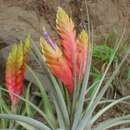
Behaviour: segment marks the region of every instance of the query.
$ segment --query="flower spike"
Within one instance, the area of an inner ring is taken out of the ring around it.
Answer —
[[[48,65],[54,75],[58,77],[66,86],[69,93],[71,94],[73,91],[73,79],[71,71],[64,57],[63,56],[62,52],[58,46],[53,42],[53,43],[55,47],[54,49],[53,46],[47,42],[44,38],[41,37],[40,40],[40,44],[42,49],[43,57],[45,61]]]
[[[6,85],[9,91],[10,96],[11,100],[11,101],[14,107],[17,103],[18,104],[19,99],[11,93],[14,93],[18,95],[21,95],[22,94],[23,86],[23,81],[24,77],[23,72],[24,74],[23,65],[23,59],[24,61],[23,54],[23,44],[21,43],[18,45],[13,45],[8,57],[6,65]]]
[[[19,96],[21,96],[23,91],[25,70],[27,58],[28,53],[30,46],[29,48],[30,44],[29,46],[30,42],[29,39],[25,42],[25,46],[21,41],[19,44],[14,44],[11,49],[7,60],[6,67],[5,78],[6,82],[6,86],[9,91],[9,93],[11,100],[12,106],[17,106],[19,101],[19,98],[14,95],[13,94],[13,93]]]
[[[74,24],[72,20],[66,13],[63,9],[59,7],[58,9],[56,21],[56,26],[58,33],[60,37],[61,42],[61,46],[62,46],[65,57],[68,63],[71,68],[71,69],[73,73],[73,66],[76,54],[76,33],[74,28]]]
[[[59,7],[58,10],[56,18],[56,26],[58,34],[59,34],[60,40],[61,50],[57,45],[51,38],[44,28],[43,27],[44,32],[43,34],[44,36],[45,37],[40,39],[40,44],[42,49],[43,57],[45,61],[48,65],[54,75],[58,77],[66,86],[70,95],[73,91],[75,86],[74,85],[74,71],[75,69],[76,71],[76,78],[80,80],[81,81],[85,72],[86,66],[87,55],[88,43],[88,36],[84,29],[83,29],[76,40],[76,32],[74,28],[74,24],[72,20],[63,9]],[[76,68],[74,69],[74,65]],[[62,52],[63,49],[63,54]]]
[[[86,66],[87,56],[88,42],[88,36],[85,30],[82,30],[78,37],[77,42],[77,63],[76,70],[78,78],[84,77],[83,76],[83,75],[85,72]]]

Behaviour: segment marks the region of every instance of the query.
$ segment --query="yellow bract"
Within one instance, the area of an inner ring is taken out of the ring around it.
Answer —
[[[56,17],[57,30],[59,28],[60,25],[60,29],[70,29],[70,28],[74,28],[74,24],[71,18],[68,16],[68,14],[60,7],[58,8],[57,16]],[[64,27],[68,27],[68,28],[64,28]],[[63,28],[62,27],[63,27]]]
[[[83,29],[80,34],[78,38],[79,38],[80,43],[86,45],[88,44],[88,37],[87,32]]]
[[[19,45],[15,44],[13,45],[9,54],[7,62],[7,67],[9,68],[13,67],[15,69],[19,69],[23,63],[23,57],[24,59],[23,54],[23,45],[21,42]],[[17,67],[14,67],[15,66]]]
[[[25,40],[24,49],[24,53],[25,55],[29,52],[30,48],[30,35],[28,34]]]
[[[40,40],[40,45],[42,49],[42,51],[43,55],[44,53],[43,58],[45,61],[48,60],[50,59],[48,58],[55,59],[60,58],[62,55],[62,53],[59,47],[57,45],[55,49],[51,47],[43,37],[41,37]]]

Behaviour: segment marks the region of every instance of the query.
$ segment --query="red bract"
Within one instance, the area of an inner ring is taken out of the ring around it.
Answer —
[[[62,8],[59,8],[57,13],[56,26],[58,33],[60,37],[61,45],[62,46],[65,57],[73,73],[74,61],[76,57],[76,33],[74,29],[74,24],[72,20],[66,13]]]
[[[15,106],[18,104],[19,100],[19,98],[18,97],[13,94],[15,94],[19,96],[21,96],[21,95],[23,91],[24,82],[24,78],[25,72],[26,64],[28,53],[30,46],[29,35],[26,40],[25,44],[20,43],[18,44],[14,44],[12,47],[7,60],[6,67],[5,78],[6,82],[6,86],[9,92],[9,93],[11,100],[12,105]]]
[[[59,35],[61,48],[59,47],[52,41],[47,32],[44,32],[44,38],[41,38],[40,42],[42,49],[44,59],[48,65],[54,75],[58,77],[66,86],[70,94],[73,92],[74,88],[74,83],[73,85],[74,79],[74,71],[75,69],[77,79],[82,80],[83,76],[85,72],[87,56],[88,41],[88,37],[86,32],[83,29],[77,39],[76,38],[76,32],[74,28],[74,24],[72,20],[66,13],[62,8],[59,8],[57,14],[56,25],[57,31]],[[75,64],[76,68],[74,69],[74,66]]]

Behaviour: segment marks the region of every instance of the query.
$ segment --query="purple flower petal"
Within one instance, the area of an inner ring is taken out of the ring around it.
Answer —
[[[50,46],[54,49],[56,49],[57,46],[55,42],[53,42],[53,41],[49,35],[48,32],[45,31],[43,34],[45,38],[49,45],[52,45]]]

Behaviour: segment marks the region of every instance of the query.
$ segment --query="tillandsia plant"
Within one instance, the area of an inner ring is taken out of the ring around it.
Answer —
[[[22,95],[24,87],[24,81],[25,77],[26,63],[28,58],[28,54],[30,49],[30,36],[28,35],[25,41],[25,44],[22,43],[22,41],[18,44],[14,44],[11,48],[11,50],[8,57],[6,65],[6,70],[5,74],[6,86],[9,91],[10,98],[11,100],[12,110],[15,111],[19,102],[19,98],[12,94],[13,93],[14,93],[20,96]]]
[[[21,108],[24,108],[24,105],[19,104],[19,100],[18,96],[20,96],[24,93],[25,95],[24,88],[24,83],[26,68],[26,64],[28,60],[28,55],[30,48],[30,35],[27,35],[27,36],[24,43],[21,41],[17,44],[13,44],[11,47],[10,52],[9,52],[6,64],[5,79],[5,84],[7,89],[9,93],[9,96],[11,101],[11,105],[9,106],[10,103],[4,101],[7,97],[6,98],[5,94],[1,93],[0,106],[0,112],[2,113],[6,112],[8,113],[12,113],[16,114],[17,113],[22,114],[26,113],[24,114],[28,113],[24,110],[21,111]],[[15,128],[15,123],[14,121],[6,122],[2,120],[1,122],[0,120],[0,129],[3,129],[1,128],[5,127],[12,129]]]
[[[126,53],[120,63],[109,78],[105,78],[108,71],[111,65],[115,55],[119,47],[122,42],[123,34],[119,40],[117,40],[116,46],[108,64],[105,71],[100,79],[95,82],[91,84],[88,83],[90,72],[92,52],[92,48],[93,38],[91,41],[90,29],[88,33],[83,29],[77,37],[73,21],[63,9],[59,7],[56,18],[56,26],[59,37],[59,42],[57,45],[51,38],[51,37],[45,29],[44,32],[43,37],[40,38],[40,49],[32,42],[33,55],[36,59],[37,63],[42,67],[46,68],[48,75],[48,79],[51,85],[49,89],[45,89],[43,84],[36,72],[34,72],[28,65],[27,69],[32,75],[36,81],[38,89],[40,90],[41,101],[40,105],[43,105],[43,109],[39,108],[34,104],[27,100],[23,98],[19,97],[21,94],[14,92],[18,95],[17,97],[21,99],[27,103],[37,111],[44,120],[43,122],[36,120],[32,118],[13,114],[0,114],[0,118],[16,120],[16,121],[24,123],[23,127],[28,130],[32,129],[39,130],[106,130],[115,126],[130,123],[130,115],[125,115],[118,117],[112,118],[101,122],[96,125],[94,125],[98,118],[102,116],[105,112],[115,105],[124,101],[130,98],[129,96],[114,100],[108,100],[103,97],[107,89],[116,75],[119,71],[124,62],[127,58],[130,52],[130,48]],[[91,89],[92,91],[90,97],[88,94]],[[97,108],[100,104],[102,107]],[[89,16],[88,19],[89,22]]]

